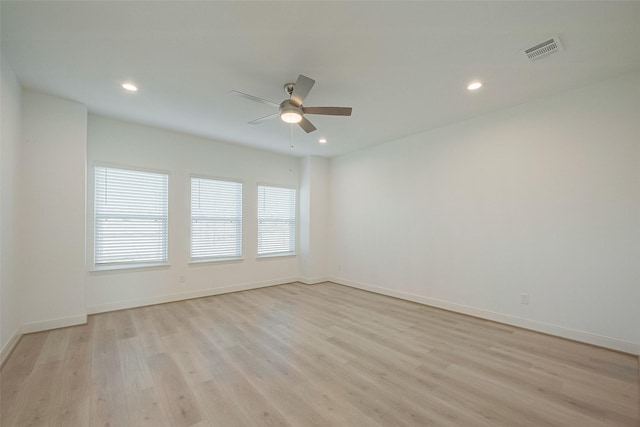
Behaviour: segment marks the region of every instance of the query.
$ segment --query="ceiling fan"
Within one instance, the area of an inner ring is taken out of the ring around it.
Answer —
[[[295,83],[288,83],[284,85],[285,92],[289,95],[289,98],[284,100],[280,104],[261,98],[241,92],[233,90],[231,92],[237,95],[265,104],[279,108],[279,112],[247,122],[250,124],[258,124],[262,122],[279,116],[285,122],[294,124],[297,123],[305,132],[309,133],[315,131],[316,127],[308,120],[303,116],[306,114],[331,115],[340,116],[350,116],[352,111],[352,107],[304,107],[302,103],[315,83],[315,80],[300,74]]]

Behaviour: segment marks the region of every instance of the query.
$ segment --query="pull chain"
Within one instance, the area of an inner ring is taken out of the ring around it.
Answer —
[[[293,124],[290,124],[290,155],[294,147],[293,142]]]
[[[292,157],[293,153],[292,152],[294,148],[293,141],[293,124],[288,125],[290,126],[290,154]],[[289,168],[289,172],[292,173],[292,168]]]

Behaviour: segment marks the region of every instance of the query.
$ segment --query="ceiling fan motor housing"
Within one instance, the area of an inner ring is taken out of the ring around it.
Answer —
[[[284,89],[286,93],[290,96],[292,95],[295,85],[295,83],[287,83],[284,85]]]

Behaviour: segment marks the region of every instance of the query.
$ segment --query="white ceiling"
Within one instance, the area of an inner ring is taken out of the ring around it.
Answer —
[[[331,157],[433,128],[631,71],[640,69],[640,1],[629,2],[481,2],[351,2],[75,1],[0,1],[2,52],[24,86],[79,101],[96,113],[293,155],[317,155]],[[352,106],[353,117],[307,116],[319,129],[307,135],[296,125],[293,130],[294,150],[290,151],[290,126],[278,120],[250,126],[247,121],[275,112],[271,107],[229,94],[232,88],[280,103],[286,97],[282,85],[302,74],[317,80],[305,106]],[[557,33],[565,51],[531,64],[521,51]],[[477,93],[467,93],[466,84],[473,79],[481,79],[486,85]],[[125,80],[133,80],[141,90],[136,94],[127,93],[118,86]],[[327,137],[328,145],[317,144],[319,137]]]

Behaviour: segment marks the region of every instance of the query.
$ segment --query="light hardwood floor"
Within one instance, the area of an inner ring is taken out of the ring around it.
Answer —
[[[23,336],[1,372],[1,426],[8,426],[290,426],[640,426],[639,367],[636,357],[328,283],[312,286],[293,284],[89,316],[89,324]]]

